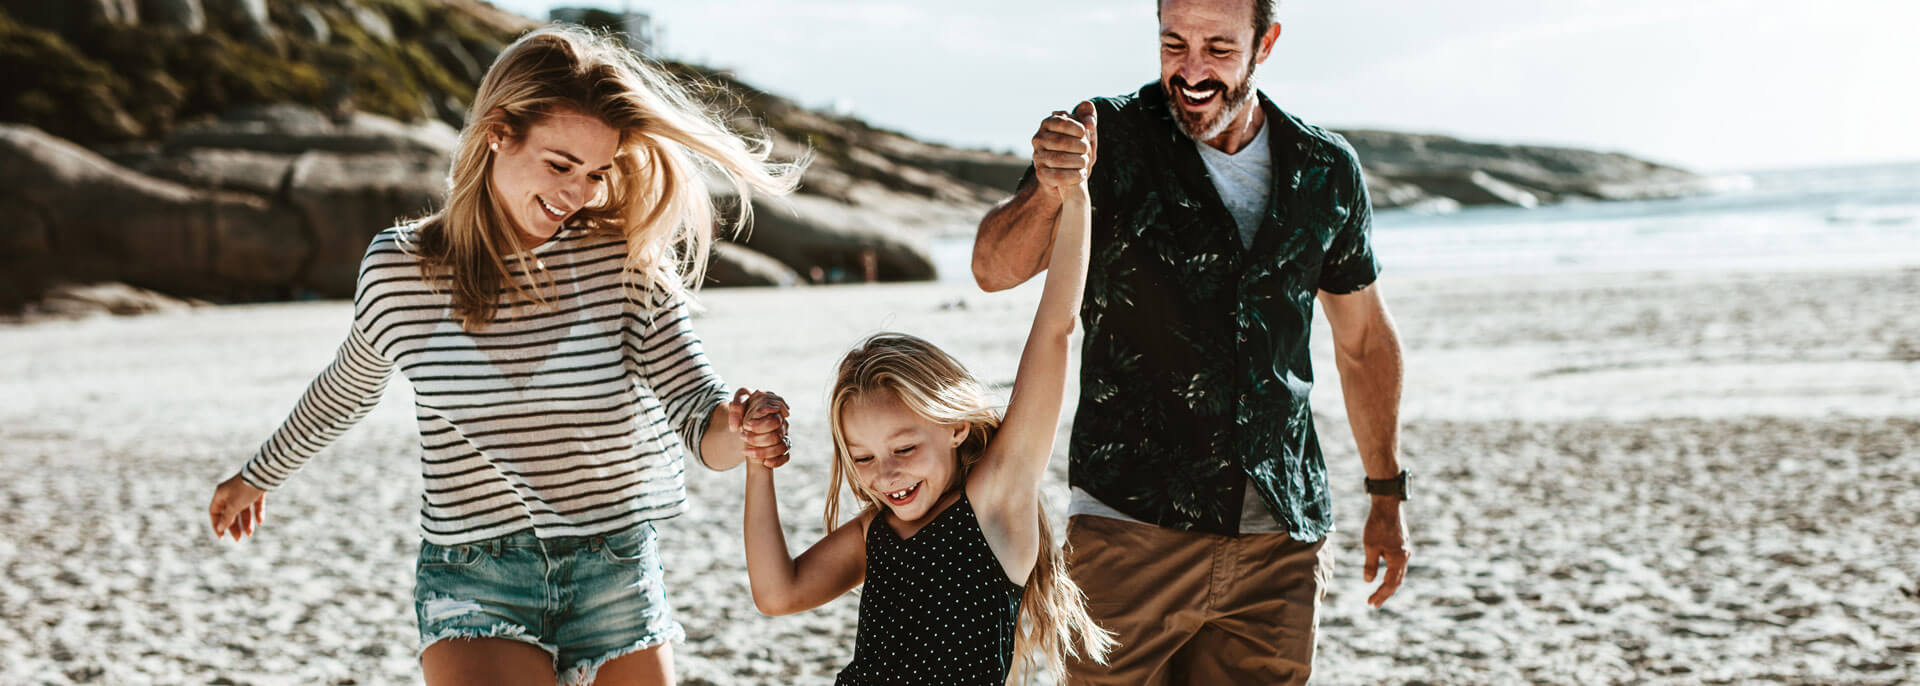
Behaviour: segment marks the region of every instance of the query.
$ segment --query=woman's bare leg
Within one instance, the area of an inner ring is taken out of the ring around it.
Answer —
[[[609,661],[600,667],[593,686],[673,686],[671,643],[666,643],[649,649],[628,654]]]
[[[514,639],[442,639],[430,645],[421,655],[421,662],[427,686],[450,686],[469,685],[504,686],[527,685],[550,686],[557,682],[551,655],[539,647]]]

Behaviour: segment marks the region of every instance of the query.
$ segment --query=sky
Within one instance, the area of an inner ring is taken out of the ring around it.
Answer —
[[[1910,34],[1920,23],[1920,3],[1913,0],[1482,0],[1281,0],[1282,38],[1258,74],[1259,86],[1283,109],[1321,126],[1448,134],[1483,141],[1551,144],[1615,151],[1707,172],[1920,160],[1920,41]],[[1040,119],[1087,97],[1129,92],[1158,77],[1156,5],[1142,0],[972,0],[955,4],[914,0],[490,0],[498,6],[541,19],[551,5],[648,11],[658,27],[662,55],[731,70],[743,81],[810,106],[845,111],[880,126],[948,144],[1025,153]]]

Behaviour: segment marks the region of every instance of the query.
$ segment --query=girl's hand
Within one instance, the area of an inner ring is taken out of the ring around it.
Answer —
[[[236,541],[253,534],[255,527],[262,521],[265,492],[248,484],[237,474],[217,486],[209,507],[211,524],[217,538],[228,534]]]
[[[790,458],[790,439],[787,434],[789,409],[785,401],[776,394],[766,391],[754,391],[744,387],[737,389],[729,406],[729,429],[742,435],[746,459],[768,469],[784,465]]]

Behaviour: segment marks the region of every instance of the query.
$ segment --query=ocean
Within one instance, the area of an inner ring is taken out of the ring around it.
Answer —
[[[1601,272],[1920,267],[1920,163],[1903,164],[1750,172],[1719,177],[1722,192],[1685,198],[1616,202],[1575,202],[1530,209],[1501,207],[1471,208],[1447,214],[1422,214],[1402,209],[1376,213],[1373,241],[1385,275],[1522,275],[1576,271]],[[935,240],[932,251],[942,282],[969,283],[970,237]]]

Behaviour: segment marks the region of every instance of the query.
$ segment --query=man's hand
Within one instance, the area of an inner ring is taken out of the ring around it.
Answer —
[[[1370,584],[1374,581],[1383,561],[1385,565],[1382,583],[1368,599],[1369,606],[1380,607],[1394,594],[1403,582],[1410,553],[1406,543],[1407,529],[1401,517],[1400,507],[1404,500],[1395,496],[1374,495],[1363,533],[1364,580]]]
[[[1071,114],[1057,110],[1044,120],[1032,139],[1035,176],[1043,188],[1057,194],[1085,182],[1090,174],[1097,157],[1097,126],[1094,105],[1089,101],[1081,101]]]
[[[783,399],[771,392],[741,388],[736,390],[728,407],[729,430],[741,433],[746,459],[769,469],[783,465],[790,459],[790,440],[787,434],[789,408]]]

